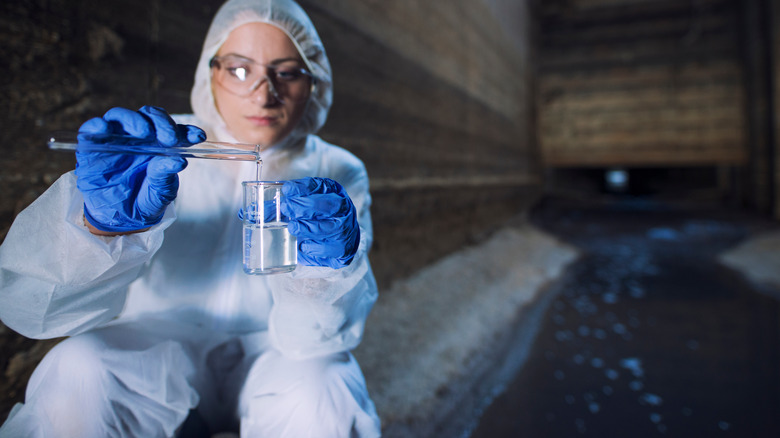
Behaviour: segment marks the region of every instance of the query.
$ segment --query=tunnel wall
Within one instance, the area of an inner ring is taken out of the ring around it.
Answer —
[[[527,207],[539,189],[538,169],[532,134],[530,86],[529,42],[525,33],[515,33],[526,27],[527,11],[510,1],[433,1],[403,0],[390,2],[342,1],[302,1],[312,16],[325,43],[335,71],[335,103],[323,136],[354,151],[367,165],[372,182],[373,212],[376,237],[371,257],[380,284],[385,284],[464,245],[479,241],[492,226]],[[508,10],[516,16],[512,23],[502,24],[497,18]]]
[[[335,87],[334,105],[321,136],[356,153],[366,163],[372,183],[375,246],[371,257],[379,283],[383,286],[462,246],[479,240],[497,224],[528,207],[539,191],[538,164],[532,138],[530,43],[526,3],[507,0],[404,1],[301,1],[322,37],[333,66]],[[5,127],[0,134],[4,154],[0,158],[0,187],[4,194],[0,212],[0,236],[4,236],[14,216],[73,165],[73,157],[44,150],[44,141],[49,131],[77,128],[81,122],[114,106],[137,108],[145,104],[161,105],[173,113],[189,112],[189,91],[201,44],[211,18],[222,0],[199,0],[182,9],[178,3],[155,0],[117,0],[112,2],[51,0],[13,1],[2,3],[0,46],[11,79],[2,85],[5,103],[0,114]]]
[[[778,150],[780,62],[778,58],[778,8],[776,0],[708,0],[686,1],[664,0],[539,0],[538,85],[537,103],[539,143],[543,162],[557,181],[550,186],[598,186],[604,178],[594,180],[593,175],[607,167],[620,166],[653,173],[640,185],[680,196],[711,194],[727,199],[729,203],[780,219],[780,165]]]
[[[669,0],[553,0],[540,2],[539,73],[539,139],[545,165],[554,167],[601,166],[739,165],[747,161],[745,102],[739,28],[740,24],[739,3],[733,0],[703,0],[694,2]]]

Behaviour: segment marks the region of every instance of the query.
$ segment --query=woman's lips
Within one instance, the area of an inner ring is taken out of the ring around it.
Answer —
[[[277,117],[267,116],[247,116],[246,119],[250,122],[256,126],[270,126],[276,123],[278,119]]]

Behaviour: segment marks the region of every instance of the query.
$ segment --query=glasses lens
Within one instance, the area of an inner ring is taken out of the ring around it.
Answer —
[[[240,96],[249,96],[265,81],[270,81],[269,87],[276,96],[290,98],[294,100],[308,97],[312,83],[311,73],[300,67],[298,62],[288,62],[277,65],[266,66],[242,57],[227,56],[223,57],[214,57],[210,64],[212,68],[212,77],[218,84],[231,93]]]

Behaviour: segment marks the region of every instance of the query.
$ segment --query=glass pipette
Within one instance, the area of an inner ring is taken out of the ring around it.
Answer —
[[[57,150],[110,153],[142,155],[175,156],[190,158],[247,161],[261,161],[260,153],[262,149],[260,145],[206,141],[187,147],[166,147],[159,144],[156,139],[141,139],[127,135],[117,134],[100,134],[82,133],[71,131],[53,132],[47,143],[50,149]]]

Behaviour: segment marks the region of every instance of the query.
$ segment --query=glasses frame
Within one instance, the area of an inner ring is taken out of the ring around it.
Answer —
[[[234,55],[222,56],[215,55],[209,61],[209,68],[212,69],[211,77],[217,84],[230,93],[240,97],[249,97],[257,90],[264,81],[268,82],[269,90],[276,100],[282,103],[287,102],[278,91],[280,83],[285,83],[276,79],[277,75],[269,75],[269,71],[275,72],[280,66],[272,64],[261,64],[249,58]],[[244,94],[239,94],[223,84],[220,80],[215,80],[213,70],[225,68],[222,63],[227,57],[234,57],[245,61],[250,64],[264,68],[266,73],[259,76],[251,86],[247,87],[247,92]],[[298,73],[308,77],[311,83],[309,92],[309,96],[316,92],[317,81],[317,77],[311,72],[304,67],[291,69],[296,73]]]

